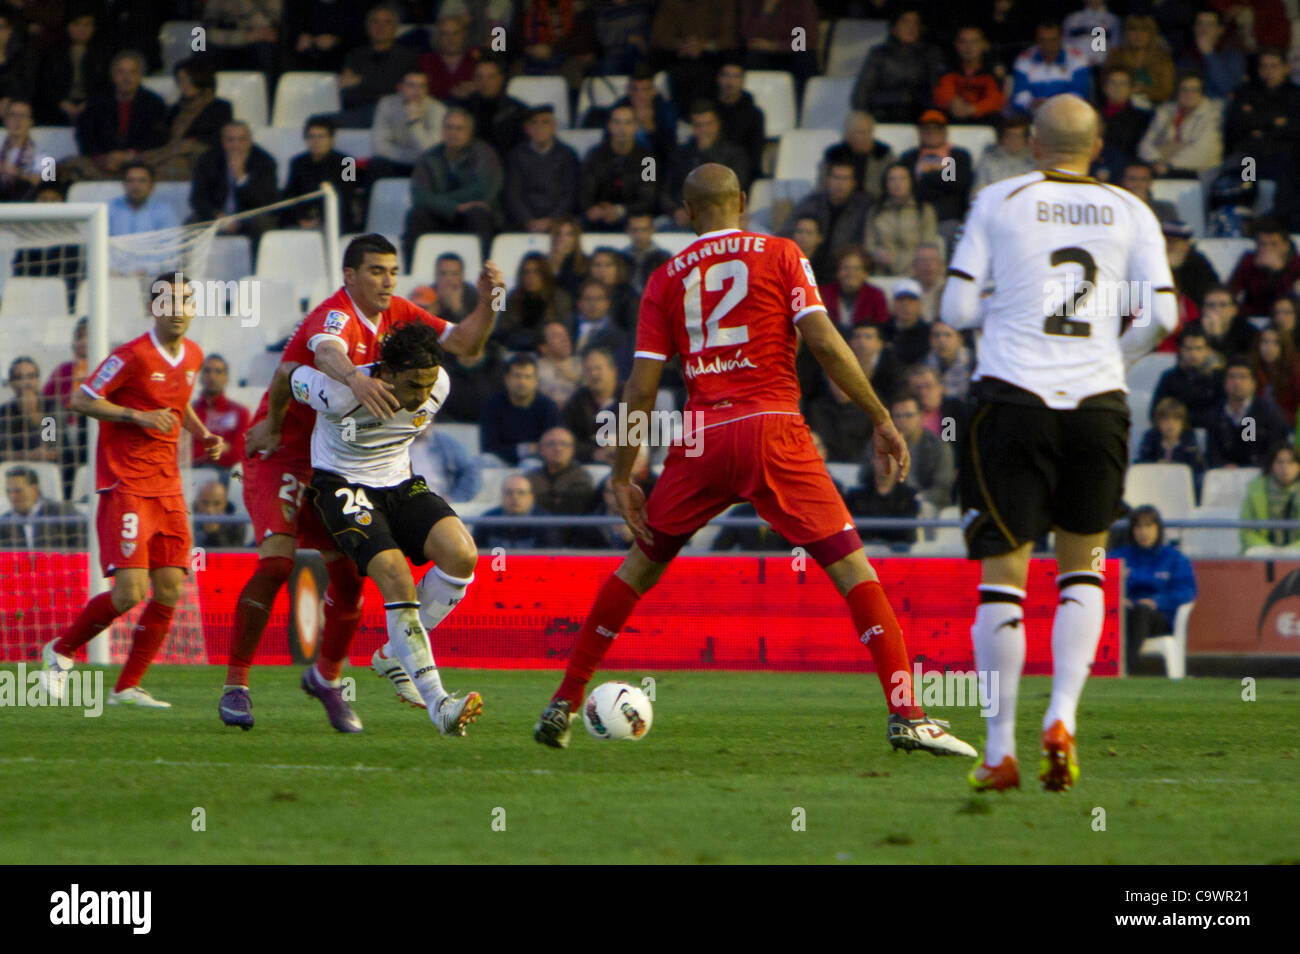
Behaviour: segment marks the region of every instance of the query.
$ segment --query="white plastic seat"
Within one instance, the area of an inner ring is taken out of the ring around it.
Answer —
[[[831,476],[846,490],[857,485],[860,465],[855,463],[839,462],[831,462],[826,465]]]
[[[88,464],[79,465],[75,470],[72,491],[72,502],[86,502],[94,491],[94,474],[92,466]]]
[[[193,55],[193,41],[197,30],[202,30],[201,21],[183,20],[170,20],[162,24],[159,33],[158,39],[162,60],[162,69],[169,73],[177,63],[189,58]]]
[[[36,126],[31,131],[31,137],[37,148],[37,154],[42,157],[51,157],[57,160],[77,155],[79,151],[74,128],[58,126]]]
[[[330,270],[325,263],[323,237],[318,231],[310,230],[284,229],[267,231],[261,238],[257,257],[256,276],[288,279],[293,283],[295,294],[298,298],[308,298],[315,282],[330,275]]]
[[[971,157],[973,163],[978,161],[986,147],[996,142],[996,131],[993,126],[983,125],[950,125],[948,129],[948,140],[953,145],[967,150]]]
[[[1185,464],[1175,463],[1132,464],[1127,471],[1123,500],[1131,506],[1151,505],[1157,508],[1164,519],[1181,519],[1191,516],[1195,506],[1195,500],[1191,467]],[[1180,535],[1172,529],[1169,534],[1172,539]]]
[[[752,96],[757,107],[763,111],[765,136],[769,139],[778,138],[789,130],[796,127],[797,109],[795,100],[793,76],[785,71],[772,71],[750,70],[745,73],[744,87]]]
[[[557,139],[574,149],[580,161],[584,159],[590,151],[599,145],[605,133],[604,129],[573,128],[575,129],[558,129],[556,135]]]
[[[1157,179],[1153,181],[1151,191],[1153,199],[1172,202],[1178,210],[1180,219],[1192,229],[1193,236],[1198,238],[1205,235],[1205,197],[1199,180],[1181,179]]]
[[[504,276],[507,287],[511,289],[514,287],[520,262],[526,253],[533,251],[548,253],[550,245],[549,235],[542,233],[509,232],[498,234],[491,245],[490,258],[498,264]]]
[[[1242,467],[1240,468],[1215,468],[1207,470],[1204,476],[1202,488],[1202,507],[1234,508],[1234,516],[1238,515],[1246,494],[1247,485],[1261,473],[1259,467]]]
[[[275,159],[278,185],[282,190],[287,186],[291,161],[295,156],[305,152],[306,147],[302,135],[302,130],[262,125],[251,128],[255,144],[267,151]]]
[[[626,94],[629,79],[627,75],[612,74],[604,76],[592,76],[584,79],[579,88],[576,121],[581,122],[587,111],[593,108],[609,108]]]
[[[1229,558],[1237,556],[1241,551],[1241,539],[1239,530],[1235,528],[1217,528],[1206,527],[1183,529],[1179,548],[1190,558]],[[1240,505],[1237,506],[1201,506],[1196,508],[1190,516],[1194,519],[1221,520],[1240,520]]]
[[[124,195],[124,185],[119,181],[79,181],[70,186],[67,196],[67,201],[71,203],[81,203],[85,202],[100,203],[107,203]]]
[[[1139,655],[1144,656],[1158,656],[1164,659],[1167,676],[1171,679],[1183,679],[1186,674],[1186,645],[1190,616],[1195,604],[1194,600],[1180,606],[1177,611],[1173,625],[1174,634],[1146,638],[1139,648]]]
[[[837,129],[805,129],[788,130],[780,138],[773,178],[780,180],[797,179],[818,180],[821,161],[826,149],[842,140],[842,133]]]
[[[1161,376],[1176,364],[1177,357],[1175,353],[1153,352],[1143,357],[1136,362],[1128,373],[1126,383],[1130,389],[1153,392]],[[1145,411],[1141,420],[1145,421],[1146,417]],[[1137,419],[1133,422],[1137,427]]]
[[[591,478],[594,487],[599,487],[604,480],[609,476],[612,471],[611,465],[600,463],[582,464],[583,468]]]
[[[1137,388],[1130,384],[1126,399],[1130,417],[1129,460],[1135,460],[1143,437],[1148,429],[1154,426],[1149,419],[1154,390]]]
[[[440,422],[435,425],[441,433],[454,439],[464,448],[471,458],[476,457],[480,454],[480,433],[478,425],[473,424],[449,422],[445,423]]]
[[[153,198],[170,206],[175,212],[178,221],[183,222],[188,218],[191,213],[189,202],[192,187],[190,182],[167,182],[161,181],[154,184]]]
[[[887,144],[896,155],[900,155],[907,150],[919,146],[919,135],[917,127],[913,124],[899,123],[877,123],[874,128],[874,138]],[[971,158],[978,160],[977,156]]]
[[[52,277],[11,277],[5,284],[3,294],[0,298],[0,317],[22,315],[64,317],[68,314],[67,287],[63,279]]]
[[[371,189],[367,219],[367,231],[385,234],[402,234],[406,226],[406,215],[411,205],[410,182],[408,178],[381,178],[374,183]]]
[[[828,46],[826,75],[836,77],[856,77],[870,49],[888,38],[888,21],[879,19],[853,19],[843,18],[835,21]]]
[[[654,238],[655,244],[674,255],[679,253],[697,240],[699,236],[692,232],[682,231],[665,231],[656,233]]]
[[[337,74],[330,72],[291,71],[282,74],[277,84],[271,125],[278,127],[294,129],[301,133],[305,120],[315,115],[332,115],[341,111],[341,103],[337,83]]]
[[[228,281],[237,280],[251,274],[253,270],[251,243],[247,236],[237,235],[219,235],[214,238],[207,260],[205,279]]]
[[[1222,283],[1226,284],[1239,260],[1244,253],[1254,249],[1254,241],[1247,238],[1203,238],[1196,241],[1195,246],[1210,262]]]
[[[406,272],[424,283],[431,282],[435,276],[435,263],[437,256],[447,252],[457,253],[464,262],[464,280],[473,287],[482,268],[481,247],[478,236],[455,233],[427,233],[420,236],[416,243],[413,254],[413,259]]]
[[[146,312],[148,300],[147,293],[147,283],[134,278],[118,276],[109,276],[108,296],[110,316],[112,320],[128,320],[143,316]],[[89,314],[88,281],[82,280],[78,285],[76,293],[74,312],[77,317]]]
[[[267,105],[268,97],[265,74],[260,71],[216,71],[216,96],[228,100],[231,104],[234,118],[258,126],[267,125],[268,113]]]
[[[566,80],[559,76],[515,76],[509,80],[506,89],[507,94],[531,106],[549,105],[553,107],[558,127],[562,129],[571,126],[569,111],[568,85]]]
[[[179,87],[172,73],[161,73],[143,77],[141,82],[142,86],[160,96],[168,106],[175,104],[179,98]]]
[[[358,159],[367,159],[372,155],[373,145],[373,140],[370,129],[361,129],[341,128],[336,131],[334,142],[334,149],[346,157]]]
[[[816,76],[809,79],[804,90],[800,115],[801,128],[816,129],[827,128],[842,129],[852,108],[851,101],[855,78],[851,76]]]

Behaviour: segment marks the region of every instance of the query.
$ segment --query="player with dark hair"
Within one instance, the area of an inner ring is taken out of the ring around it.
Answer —
[[[317,412],[311,439],[312,478],[308,492],[320,521],[356,569],[374,580],[385,600],[388,635],[387,654],[399,659],[441,735],[464,736],[466,724],[477,719],[483,704],[477,692],[460,699],[445,692],[431,653],[427,631],[437,626],[462,598],[473,577],[477,552],[470,534],[445,500],[430,491],[422,477],[411,475],[410,444],[430,427],[451,386],[449,377],[442,369],[438,330],[420,321],[396,325],[382,342],[380,361],[357,369],[357,373],[386,386],[399,406],[395,413],[379,415],[358,404],[349,387],[308,366],[287,360],[280,365],[269,391],[270,418],[283,418],[290,397]],[[361,722],[341,695],[322,686],[313,665],[303,672],[302,689],[322,701],[336,730],[361,732]],[[406,559],[418,564],[436,563],[416,588]]]
[[[654,405],[665,361],[680,353],[686,378],[696,456],[688,456],[682,444],[674,445],[648,502],[630,478],[640,445],[632,440],[620,442],[610,482],[616,503],[637,538],[622,566],[605,581],[579,634],[562,682],[534,728],[535,740],[558,749],[567,746],[570,724],[592,676],[641,597],[655,584],[686,541],[711,518],[743,499],[784,538],[804,548],[822,566],[848,603],[856,634],[871,654],[890,709],[886,736],[894,748],[973,757],[975,749],[948,733],[946,723],[928,718],[912,698],[911,663],[902,632],[843,501],[814,446],[809,429],[800,414],[795,358],[800,336],[832,380],[874,421],[874,451],[906,475],[909,450],[822,302],[809,262],[791,240],[742,231],[738,224],[747,204],[735,173],[725,165],[704,164],[687,176],[682,196],[699,239],[652,273],[642,298],[634,366],[623,395],[630,421],[645,417]]]
[[[170,708],[138,685],[166,637],[191,559],[191,532],[178,461],[179,432],[182,427],[206,446],[207,457],[215,460],[227,451],[226,441],[206,428],[189,404],[195,377],[203,362],[202,350],[185,336],[196,310],[182,273],[160,275],[152,285],[150,307],[155,323],[150,331],[115,349],[71,397],[70,410],[101,420],[96,452],[97,531],[103,575],[114,578],[111,590],[92,598],[63,636],[43,646],[42,661],[51,695],[59,699],[76,651],[142,600],[152,587],[152,597],[133,629],[130,654],[108,702],[148,708]]]
[[[341,701],[341,668],[360,620],[361,580],[352,561],[344,560],[313,509],[301,506],[312,476],[310,445],[314,417],[308,407],[287,403],[272,411],[267,394],[261,402],[245,439],[244,496],[257,543],[260,562],[239,597],[225,688],[218,708],[223,723],[249,729],[253,724],[247,674],[276,596],[292,571],[295,550],[298,546],[321,550],[330,580],[325,599],[325,625],[312,683],[330,699],[326,712],[334,712]],[[411,321],[427,323],[437,332],[442,349],[461,356],[480,352],[493,328],[494,300],[504,302],[504,282],[495,263],[486,262],[478,281],[478,305],[461,323],[448,323],[392,293],[399,271],[397,249],[380,234],[367,234],[350,241],[343,255],[343,286],[318,306],[298,325],[285,349],[283,360],[314,368],[350,389],[354,403],[382,422],[400,408],[388,381],[361,373],[358,367],[374,361],[379,345],[395,324]],[[424,705],[398,662],[379,650],[371,661],[376,671],[389,678],[401,699],[415,706]]]

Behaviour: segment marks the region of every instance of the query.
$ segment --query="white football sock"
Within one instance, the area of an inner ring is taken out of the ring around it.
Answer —
[[[1076,572],[1057,577],[1059,596],[1052,631],[1053,683],[1050,702],[1043,721],[1044,730],[1060,719],[1071,736],[1075,735],[1077,706],[1094,659],[1101,634],[1105,610],[1102,574],[1093,572]]]
[[[986,679],[991,680],[996,672],[996,711],[991,714],[981,711],[986,717],[985,764],[995,767],[1008,755],[1016,757],[1015,727],[1018,684],[1022,673],[1026,651],[1022,601],[1026,592],[1013,586],[995,585],[981,585],[979,589],[981,599],[971,631],[977,672],[990,674]]]
[[[426,630],[431,631],[439,625],[450,613],[464,596],[467,586],[475,580],[473,574],[468,578],[459,578],[446,573],[435,565],[422,579],[419,587],[420,603],[420,619]]]
[[[431,714],[437,705],[446,694],[431,651],[427,634],[419,619],[419,604],[412,602],[385,603],[388,637],[387,648],[392,647],[394,657],[399,659]]]

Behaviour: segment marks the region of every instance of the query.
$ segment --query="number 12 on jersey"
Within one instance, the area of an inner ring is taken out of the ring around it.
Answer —
[[[748,325],[742,325],[724,328],[720,327],[721,319],[747,297],[748,288],[748,268],[742,260],[726,260],[711,265],[703,275],[704,290],[711,292],[721,291],[727,278],[732,279],[731,287],[710,313],[706,322],[703,315],[701,284],[701,267],[697,266],[683,279],[684,291],[683,309],[690,353],[694,354],[708,348],[746,344],[749,339]]]

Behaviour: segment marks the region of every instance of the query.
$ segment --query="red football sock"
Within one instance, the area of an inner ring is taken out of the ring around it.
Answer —
[[[572,652],[563,680],[553,698],[570,700],[572,713],[579,710],[585,689],[615,637],[633,611],[641,596],[632,587],[612,573],[598,592],[592,608],[578,635],[578,641]]]
[[[855,586],[846,596],[855,628],[871,654],[891,713],[897,713],[908,719],[921,718],[924,714],[920,707],[912,704],[914,700],[909,656],[901,629],[882,586],[878,581],[868,581]]]
[[[122,613],[113,606],[110,592],[104,592],[92,599],[83,609],[63,636],[59,638],[54,647],[55,652],[71,658],[78,650],[112,623]]]
[[[271,608],[280,589],[288,579],[293,569],[293,560],[285,557],[266,557],[259,560],[255,571],[241,591],[236,609],[235,626],[235,641],[229,656],[226,685],[247,686],[249,669],[268,621]]]
[[[132,645],[128,658],[115,687],[115,691],[120,692],[139,684],[166,637],[175,608],[152,599],[146,606],[132,632]]]
[[[322,678],[333,680],[340,678],[342,664],[346,660],[361,617],[362,580],[352,560],[348,558],[341,558],[326,564],[330,581],[325,598],[325,617],[321,648],[315,665]]]

